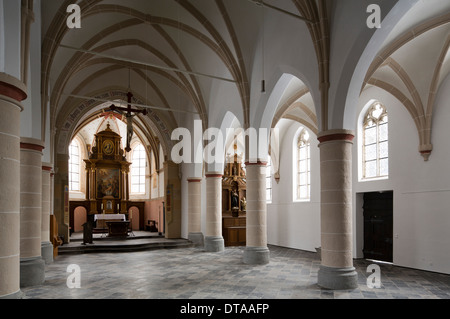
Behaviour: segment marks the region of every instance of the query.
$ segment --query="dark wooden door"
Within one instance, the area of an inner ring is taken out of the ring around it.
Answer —
[[[364,194],[364,247],[363,251],[365,259],[372,259],[389,262],[393,262],[393,192],[376,192]]]

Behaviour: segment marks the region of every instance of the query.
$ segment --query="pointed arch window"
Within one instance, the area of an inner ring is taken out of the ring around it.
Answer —
[[[147,158],[145,150],[143,144],[138,144],[133,150],[132,154],[131,177],[131,193],[136,194],[144,194],[146,191],[146,176]]]
[[[74,139],[69,146],[69,191],[73,191],[78,192],[80,191],[80,147],[78,142]]]
[[[310,135],[306,129],[303,129],[299,135],[297,142],[297,184],[296,200],[307,201],[305,200],[310,200],[311,188],[311,152]]]
[[[388,177],[389,173],[389,160],[388,137],[388,115],[385,106],[377,102],[370,107],[364,118],[363,127],[363,179],[370,179],[382,177]]]

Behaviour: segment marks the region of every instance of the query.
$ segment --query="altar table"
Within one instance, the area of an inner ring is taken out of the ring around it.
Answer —
[[[124,237],[128,236],[128,230],[130,222],[128,221],[109,221],[105,223],[107,223],[108,231],[108,235],[111,237]]]
[[[126,221],[126,217],[125,214],[96,214],[94,217],[94,221],[101,220],[117,220]]]
[[[126,217],[125,214],[98,214],[94,215],[94,222],[100,221],[97,224],[97,228],[100,229],[106,229],[107,227],[106,222],[109,221],[126,221]]]

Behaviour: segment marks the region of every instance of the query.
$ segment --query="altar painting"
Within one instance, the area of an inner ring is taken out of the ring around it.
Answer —
[[[112,196],[117,199],[120,198],[120,187],[119,189],[120,181],[119,179],[120,175],[120,169],[99,169],[97,172],[97,198],[102,198],[106,196]]]

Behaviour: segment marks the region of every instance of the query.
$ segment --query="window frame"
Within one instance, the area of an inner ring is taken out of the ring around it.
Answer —
[[[147,154],[144,145],[141,143],[137,143],[133,148],[131,154],[130,178],[130,195],[139,195],[146,194],[147,190],[147,185],[146,185],[148,161]],[[139,161],[144,160],[145,165],[141,167],[140,162],[138,167],[135,166],[136,161],[141,162]],[[137,148],[138,149],[140,156],[139,158],[135,158],[136,152]],[[134,173],[135,168],[139,170],[139,174],[136,176]],[[134,192],[133,186],[138,186],[138,192]],[[135,178],[138,178],[138,183],[135,183]],[[144,181],[142,182],[140,181],[143,176]]]
[[[374,102],[369,108],[363,117],[362,130],[362,181],[368,181],[380,179],[389,179],[389,116],[386,108],[381,102]],[[367,163],[371,162],[376,162],[376,172],[375,176],[367,176]],[[375,146],[375,159],[366,160],[366,147]],[[375,141],[372,143],[367,143],[367,133],[369,129],[375,129]],[[381,162],[386,159],[388,164],[386,174],[381,173]],[[381,130],[380,129],[381,126],[386,126],[386,138],[381,141],[380,134]],[[387,144],[386,149],[387,155],[383,157],[381,155],[381,149],[380,145],[383,143]],[[378,116],[374,116],[373,112],[381,108],[381,112]]]
[[[81,147],[79,142],[75,139],[73,139],[71,143],[69,145],[69,172],[68,176],[69,180],[68,182],[69,186],[69,191],[72,192],[81,192],[81,165],[80,161],[81,157]],[[78,181],[76,182],[73,181],[73,177],[74,175],[78,176]],[[77,149],[77,153],[75,156],[73,153],[73,149]],[[77,189],[73,188],[73,184],[77,184],[78,188]],[[75,165],[77,168],[76,172],[73,169]]]
[[[310,139],[311,135],[304,127],[297,136],[297,139],[295,145],[296,158],[295,159],[296,163],[295,170],[295,184],[294,202],[311,202],[311,143]],[[306,186],[306,191],[307,195],[304,197],[301,196],[301,188]],[[301,183],[301,175],[306,173],[306,183]],[[301,171],[302,162],[306,162],[306,171]],[[306,158],[303,158],[302,153],[302,149],[306,149]]]

